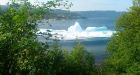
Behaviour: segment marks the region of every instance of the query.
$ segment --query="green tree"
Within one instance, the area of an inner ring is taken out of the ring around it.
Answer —
[[[105,66],[104,66],[106,70],[105,70],[107,73],[107,75],[139,75],[140,73],[140,0],[133,0],[133,5],[129,10],[129,11],[124,13],[118,20],[116,26],[116,32],[112,38],[112,39],[108,46],[109,57],[105,63]]]
[[[61,5],[61,1],[63,4],[63,1],[61,0],[57,0],[49,1],[45,4],[42,4],[42,6],[38,5],[36,6],[29,3],[28,0],[18,0],[19,2],[12,0],[12,2],[5,11],[0,12],[0,75],[43,75],[48,73],[48,69],[50,66],[51,65],[47,65],[50,63],[48,57],[48,44],[39,42],[37,38],[36,31],[37,33],[37,21],[43,18],[47,11],[52,7],[62,6]],[[20,4],[17,3],[21,2],[20,3]]]
[[[94,60],[95,60],[93,55],[86,51],[84,47],[85,46],[83,46],[79,43],[77,43],[74,47],[72,51],[73,52],[67,52],[66,50],[64,54],[65,60],[64,59],[65,64],[63,69],[63,73],[60,75],[95,75],[95,64]]]
[[[63,63],[64,59],[64,57],[63,50],[59,44],[59,41],[55,39],[52,44],[52,46],[51,44],[48,52],[47,54],[49,55],[47,55],[49,63],[48,62],[49,68],[48,67],[49,72],[48,70],[48,75],[60,75],[62,74],[58,74],[62,72],[62,69],[64,65],[63,66],[64,61]]]

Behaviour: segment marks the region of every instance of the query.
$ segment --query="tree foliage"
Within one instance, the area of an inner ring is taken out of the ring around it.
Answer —
[[[94,60],[95,60],[93,55],[86,51],[86,50],[83,45],[79,44],[81,43],[76,43],[76,44],[71,52],[69,52],[65,51],[64,54],[64,59],[65,57],[64,62],[65,62],[64,64],[63,73],[62,71],[61,75],[95,75],[95,64]]]
[[[37,21],[43,18],[46,13],[46,10],[47,12],[49,8],[59,6],[56,4],[59,4],[63,1],[61,0],[55,0],[51,2],[50,1],[42,6],[38,5],[33,5],[28,2],[28,0],[18,0],[18,2],[14,0],[12,0],[12,3],[8,5],[8,8],[4,11],[1,10],[0,15],[0,75],[41,75],[48,74],[48,68],[50,67],[49,62],[50,64],[50,58],[48,58],[48,44],[39,42],[37,38],[36,31],[37,33]],[[52,61],[54,61],[53,59]],[[48,5],[50,6],[47,6]]]
[[[129,10],[129,11],[125,13],[121,16],[120,17],[117,22],[116,27],[116,32],[112,38],[112,39],[108,46],[108,51],[110,54],[110,55],[105,64],[105,68],[107,72],[107,75],[139,75],[140,73],[140,54],[139,56],[140,52],[140,0],[135,0],[133,1],[133,5]]]

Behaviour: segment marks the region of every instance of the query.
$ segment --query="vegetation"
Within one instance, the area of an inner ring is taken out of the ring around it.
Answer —
[[[26,0],[18,0],[19,2],[12,0],[12,2],[5,11],[1,10],[0,11],[0,60],[0,75],[64,75],[68,74],[75,75],[83,75],[87,74],[89,75],[93,75],[95,71],[94,59],[89,53],[85,51],[84,47],[79,44],[75,46],[73,51],[70,53],[61,49],[61,48],[57,42],[56,40],[52,46],[48,45],[47,42],[43,43],[38,41],[38,39],[36,33],[38,29],[37,28],[37,22],[43,18],[50,8],[59,6],[63,4],[65,7],[65,2],[63,3],[63,1],[61,0],[48,1],[48,3],[44,4],[41,5],[43,6],[38,5],[36,6],[31,4]]]
[[[108,47],[108,51],[110,54],[109,58],[105,63],[105,67],[107,74],[108,75],[139,75],[140,73],[140,0],[134,0],[133,2],[133,6],[128,10],[130,11],[125,13],[118,19],[116,27],[116,32],[112,38],[111,42],[110,42]]]
[[[44,42],[39,42],[39,41],[36,34],[38,30],[37,27],[37,23],[42,19],[48,17],[46,13],[50,16],[49,11],[51,8],[55,8],[59,6],[63,6],[67,8],[67,4],[69,6],[67,2],[68,1],[58,0],[49,1],[46,3],[42,3],[38,5],[33,5],[28,2],[28,0],[20,0],[16,1],[14,0],[10,0],[13,1],[9,5],[7,9],[3,10],[0,7],[0,75],[100,75],[139,75],[140,73],[140,39],[140,0],[135,0],[133,1],[133,5],[129,10],[129,11],[123,14],[118,20],[116,26],[116,32],[113,36],[108,46],[108,49],[109,55],[102,67],[100,65],[97,67],[95,66],[95,60],[93,55],[86,51],[86,50],[83,45],[77,42],[74,47],[72,51],[67,51],[69,50],[62,49],[58,41],[54,40],[53,44],[49,46],[48,42],[42,43]],[[51,37],[50,33],[48,36]],[[98,68],[98,73],[96,69],[97,68]],[[47,42],[48,38],[46,38]]]
[[[46,69],[48,64],[47,63],[46,50],[47,52],[47,46],[44,44],[37,41],[37,37],[35,33],[36,33],[37,29],[37,22],[36,24],[37,19],[41,18],[41,17],[43,10],[39,9],[41,7],[32,7],[32,5],[26,1],[24,3],[19,5],[14,2],[11,4],[9,6],[4,12],[1,12],[0,19],[0,74],[5,75],[18,75],[16,74],[22,75],[33,74],[33,75],[37,74],[42,74],[46,73],[47,70]],[[33,15],[33,13],[35,9],[39,12],[36,12]],[[39,16],[35,15],[38,14]]]
[[[65,51],[64,53],[66,54],[64,54],[65,62],[64,68],[62,74],[59,75],[95,75],[96,69],[95,71],[95,66],[94,62],[95,64],[94,60],[94,56],[90,54],[90,53],[85,50],[84,45],[83,47],[80,43],[76,43],[76,44],[72,51],[70,52]]]

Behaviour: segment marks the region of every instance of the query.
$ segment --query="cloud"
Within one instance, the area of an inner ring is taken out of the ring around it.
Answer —
[[[6,5],[7,4],[9,0],[0,0],[0,5]]]

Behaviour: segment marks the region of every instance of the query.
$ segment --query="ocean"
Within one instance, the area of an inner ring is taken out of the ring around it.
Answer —
[[[75,44],[75,38],[79,40],[81,43],[82,44],[84,45],[86,50],[91,53],[95,56],[95,60],[96,64],[98,64],[102,63],[107,56],[107,44],[109,43],[110,39],[113,34],[114,29],[115,30],[114,26],[115,28],[115,22],[117,18],[118,17],[111,18],[113,17],[107,18],[102,18],[104,17],[97,18],[99,17],[93,18],[95,17],[91,18],[92,17],[85,19],[72,19],[60,20],[52,19],[47,22],[45,21],[42,22],[44,23],[39,24],[39,29],[51,29],[55,32],[61,33],[63,36],[67,36],[67,38],[65,39],[60,40],[59,42],[63,49],[64,48],[65,48],[71,51]],[[75,26],[75,22],[79,23],[78,24],[78,26]],[[85,36],[89,35],[89,34],[94,36],[87,37]],[[111,35],[108,35],[108,30],[110,34],[110,32],[112,32]],[[76,35],[73,33],[77,33]],[[79,38],[77,38],[78,35]],[[76,37],[72,37],[73,36],[74,36]],[[49,25],[48,23],[49,21]],[[94,32],[98,32],[96,33]],[[100,36],[98,35],[100,34]],[[69,37],[71,38],[68,38]],[[99,34],[98,33],[99,32]]]

